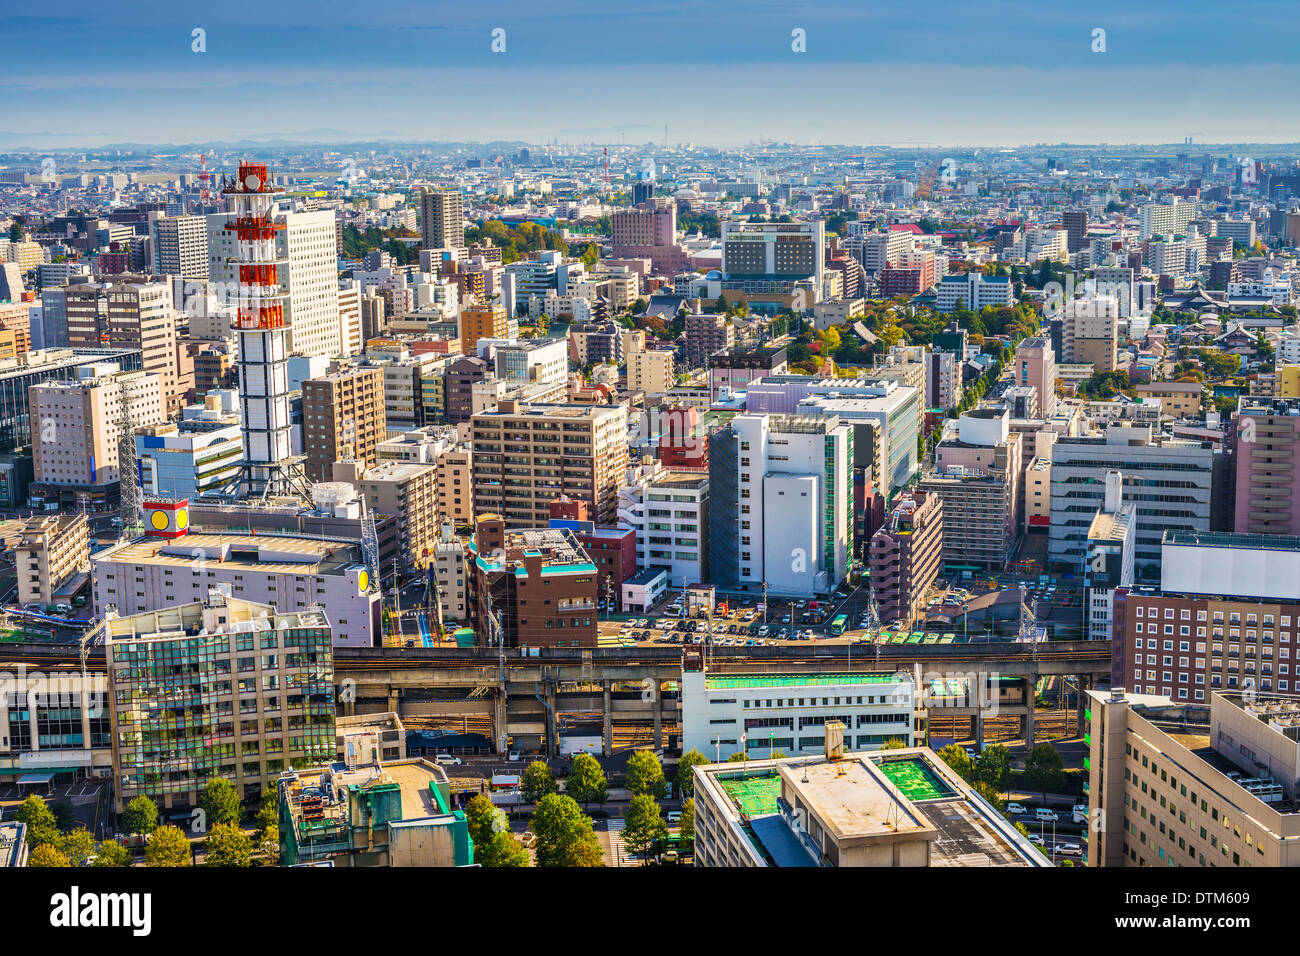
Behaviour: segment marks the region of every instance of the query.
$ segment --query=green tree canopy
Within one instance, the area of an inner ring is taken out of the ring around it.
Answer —
[[[575,800],[582,802],[585,808],[592,802],[602,803],[606,800],[608,786],[605,774],[598,761],[591,754],[579,753],[574,757],[571,769],[565,783],[565,793]]]
[[[172,825],[165,825],[155,829],[149,837],[145,850],[145,864],[151,867],[178,867],[191,865],[192,860],[190,842],[182,830]]]
[[[534,760],[527,766],[521,779],[521,789],[523,797],[527,802],[535,803],[543,796],[549,793],[557,792],[558,788],[553,774],[548,764],[541,760]]]
[[[68,858],[73,866],[81,866],[95,853],[95,842],[92,836],[85,827],[78,827],[65,834],[60,841],[59,847]]]
[[[678,763],[675,779],[679,792],[683,797],[688,798],[693,794],[693,770],[695,766],[705,765],[709,763],[708,759],[695,748],[683,754]]]
[[[634,796],[626,816],[622,837],[624,844],[635,853],[642,854],[646,853],[654,841],[661,839],[667,834],[667,828],[658,805],[650,794],[643,793]]]
[[[129,865],[131,857],[130,853],[122,844],[112,840],[107,840],[97,844],[94,861],[92,865],[96,867],[125,867]]]
[[[634,795],[647,794],[656,800],[663,799],[667,793],[666,781],[659,757],[652,750],[640,749],[635,751],[629,756],[626,773],[626,785],[629,792]]]
[[[252,841],[237,824],[220,823],[212,827],[205,841],[204,847],[207,865],[219,867],[249,867],[252,862]]]
[[[973,762],[963,748],[954,743],[943,748],[938,755],[946,764],[964,780],[969,782],[975,778],[975,770]]]
[[[1035,745],[1025,759],[1024,768],[1025,785],[1044,794],[1049,791],[1063,786],[1063,778],[1064,762],[1056,748],[1047,742]]]
[[[68,867],[72,865],[67,855],[56,846],[49,843],[43,843],[31,848],[27,861],[27,867],[45,868]]]
[[[123,812],[122,821],[124,827],[128,833],[146,835],[150,834],[156,829],[158,821],[158,809],[152,800],[146,796],[141,795],[134,798],[130,801]]]
[[[34,831],[53,829],[57,831],[57,822],[54,814],[42,798],[35,794],[30,794],[19,806],[14,814],[14,819],[25,824],[27,828],[27,841],[29,845],[34,845],[32,835]]]
[[[985,747],[975,762],[975,778],[986,783],[996,791],[1005,791],[1010,772],[1011,751],[1002,744],[990,744]]]
[[[591,822],[571,796],[549,793],[540,800],[532,819],[532,829],[537,839],[536,862],[539,867],[590,867],[603,865],[603,854]]]
[[[238,824],[241,817],[241,803],[234,786],[230,781],[223,778],[212,778],[206,785],[200,796],[200,804],[206,815],[207,828],[213,829],[220,824]]]
[[[693,796],[684,802],[681,809],[681,816],[679,824],[679,835],[685,839],[693,840],[695,835],[695,806]]]

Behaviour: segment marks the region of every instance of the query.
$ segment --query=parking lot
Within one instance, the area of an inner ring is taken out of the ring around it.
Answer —
[[[30,794],[34,793],[46,800],[47,804],[65,803],[70,807],[78,822],[86,827],[97,839],[104,836],[110,810],[108,783],[103,780],[80,780],[70,783],[55,783],[51,786],[19,786],[12,782],[0,782],[0,819],[10,819],[18,807]]]

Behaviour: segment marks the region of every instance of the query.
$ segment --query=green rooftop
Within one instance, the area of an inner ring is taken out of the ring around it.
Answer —
[[[775,770],[768,770],[749,775],[739,774],[730,778],[719,774],[716,779],[725,792],[739,806],[741,813],[750,818],[771,815],[777,813],[777,800],[781,791],[781,778]]]
[[[769,675],[733,676],[706,677],[706,689],[781,688],[790,688],[808,686],[861,685],[876,684],[886,684],[895,682],[895,675],[891,673],[861,673],[857,674]]]
[[[899,759],[876,761],[878,768],[902,793],[909,801],[923,801],[953,796],[953,792],[920,757],[908,757]]]

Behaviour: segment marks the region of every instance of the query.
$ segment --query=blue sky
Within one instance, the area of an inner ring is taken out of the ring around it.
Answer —
[[[49,13],[27,4],[27,14],[0,12],[6,67],[0,78],[0,146],[94,145],[109,142],[208,142],[250,137],[636,142],[661,139],[667,122],[670,140],[729,145],[763,137],[798,141],[999,145],[1039,142],[1170,142],[1191,134],[1201,142],[1300,141],[1296,51],[1300,28],[1294,3],[1150,2],[1027,3],[1010,1],[909,3],[560,0],[551,3],[343,2],[333,0],[257,3],[235,0],[205,6],[157,1],[117,4],[70,0]],[[807,53],[791,52],[791,30],[805,30]],[[206,30],[206,53],[191,52],[193,29]],[[492,30],[504,29],[506,52],[492,53]],[[1092,52],[1095,28],[1105,29],[1105,53]]]

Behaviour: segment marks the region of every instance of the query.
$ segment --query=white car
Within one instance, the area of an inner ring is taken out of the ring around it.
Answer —
[[[1035,844],[1039,846],[1043,846],[1043,839],[1041,835],[1037,834],[1031,834],[1029,837],[1030,842]]]
[[[1056,851],[1059,855],[1081,857],[1082,855],[1082,850],[1079,844],[1075,843],[1057,844]]]
[[[510,751],[508,755],[508,762],[520,762],[522,758],[521,757],[521,753],[518,751]]]
[[[1011,814],[1018,814],[1022,815],[1028,813],[1027,808],[1022,804],[1015,802],[1011,802],[1006,805],[1006,813]]]
[[[453,766],[462,765],[463,761],[460,757],[449,754],[437,754],[434,762],[441,766]]]
[[[666,815],[666,821],[670,824],[676,824],[680,823],[682,815],[680,811],[669,811]]]

